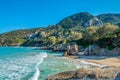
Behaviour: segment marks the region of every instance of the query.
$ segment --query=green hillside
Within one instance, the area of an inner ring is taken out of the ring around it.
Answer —
[[[45,28],[39,28],[31,29],[19,30],[13,31],[6,33],[0,35],[0,45],[3,46],[12,46],[16,45],[23,46],[47,46],[59,44],[64,44],[72,42],[76,42],[78,44],[83,46],[87,46],[91,44],[97,44],[101,46],[101,47],[105,47],[108,46],[109,48],[120,47],[120,28],[118,27],[120,23],[120,14],[104,14],[96,16],[92,15],[91,14],[87,12],[82,12],[84,13],[78,13],[68,17],[62,20],[57,24],[55,25],[51,25]]]

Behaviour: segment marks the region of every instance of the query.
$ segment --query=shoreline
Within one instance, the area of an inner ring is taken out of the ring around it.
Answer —
[[[96,60],[98,59],[89,59],[83,58],[79,58],[79,56],[67,56],[66,58],[74,59],[84,64],[86,64],[100,67],[102,68],[103,67],[111,66],[120,67],[120,59],[116,57],[114,57],[102,59]],[[91,57],[91,56],[90,55],[90,57]]]
[[[74,71],[67,71],[58,73],[50,76],[45,79],[48,80],[74,80],[83,79],[81,80],[88,79],[94,79],[92,80],[96,79],[95,80],[97,79],[104,80],[108,79],[113,80],[120,79],[120,62],[119,64],[120,59],[116,58],[110,58],[98,60],[84,59],[76,59],[76,56],[71,56],[73,57],[65,57],[69,59],[74,59],[79,62],[83,62],[81,63],[86,64],[93,66],[94,68],[95,69],[91,70],[84,68],[80,68]],[[115,65],[116,64],[118,65]]]
[[[107,67],[107,65],[100,64],[92,62],[91,62],[84,60],[79,61],[84,64],[85,64],[97,67],[102,68]]]
[[[113,57],[115,58],[109,58],[98,60],[86,60],[87,62],[91,62],[97,64],[109,66],[120,67],[120,59]]]
[[[112,57],[110,58],[106,56],[107,57],[102,58],[98,56],[91,57],[93,56],[83,56],[78,55],[74,56],[65,56],[67,57],[63,56],[61,56],[69,59],[74,59],[76,61],[80,62],[84,64],[87,64],[94,67],[94,70],[99,69],[97,70],[102,70],[103,72],[103,69],[107,70],[112,68],[114,71],[116,67],[116,70],[117,68],[119,72],[120,70],[119,71],[120,67],[120,59],[117,57]],[[79,68],[75,71],[78,71],[83,68]],[[70,73],[68,74],[70,74],[74,71],[70,71]],[[86,70],[89,72],[89,71],[87,68]],[[97,58],[93,58],[95,57],[96,57]],[[58,73],[59,74],[62,72]],[[58,50],[57,52],[59,52]],[[108,70],[107,72],[109,72]],[[110,72],[112,72],[111,70]],[[64,73],[63,71],[62,73]],[[85,73],[84,71],[83,73]]]

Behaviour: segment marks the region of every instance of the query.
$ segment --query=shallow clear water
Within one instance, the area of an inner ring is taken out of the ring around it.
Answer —
[[[83,67],[90,68],[90,66],[83,64],[78,61],[69,59],[62,57],[61,58],[62,54],[62,53],[47,51],[49,50],[35,50],[35,48],[31,48],[27,47],[29,48],[17,47],[0,47],[0,80],[44,80],[49,76],[60,72],[72,70],[76,70],[78,68]]]

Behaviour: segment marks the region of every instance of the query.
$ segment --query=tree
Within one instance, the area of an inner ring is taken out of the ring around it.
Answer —
[[[89,42],[90,43],[98,40],[99,39],[99,35],[98,35],[97,31],[99,28],[100,27],[92,26],[91,27],[87,27],[84,32],[83,38],[84,40]]]
[[[67,40],[65,39],[63,39],[62,43],[65,44],[66,44]]]
[[[47,39],[49,39],[49,43],[51,44],[55,44],[57,40],[55,36],[51,36]]]
[[[82,38],[83,37],[81,32],[71,31],[70,35],[70,39],[73,40],[78,40]]]
[[[109,34],[119,28],[117,27],[119,26],[112,25],[114,24],[106,23],[101,27],[99,28],[98,32],[100,37],[105,36],[107,34]]]

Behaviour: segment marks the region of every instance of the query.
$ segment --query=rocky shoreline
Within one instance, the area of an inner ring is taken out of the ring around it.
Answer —
[[[60,52],[64,52],[64,56],[69,56],[74,55],[81,56],[82,55],[87,56],[91,55],[98,56],[116,56],[120,55],[120,48],[118,47],[114,48],[110,50],[107,48],[102,48],[97,45],[93,44],[94,45],[90,45],[86,48],[85,48],[82,46],[78,46],[77,44],[73,43],[69,44],[60,44],[54,45],[47,47],[42,47],[42,49],[47,50],[57,51]]]
[[[119,80],[120,78],[120,67],[108,67],[106,68],[97,68],[94,70],[88,70],[84,68],[78,69],[80,70],[72,71],[68,71],[56,74],[47,78],[46,80],[78,80],[82,79],[85,80],[89,79],[96,80],[104,80],[108,79],[115,80]]]
[[[68,71],[59,73],[48,77],[46,80],[88,80],[86,79],[95,80],[119,80],[120,78],[120,60],[116,58],[107,58],[109,59],[95,60],[84,60],[85,61],[83,63],[93,66],[94,66],[94,69],[89,70],[84,68],[79,69],[74,71]],[[84,61],[83,60],[81,59],[79,59],[80,62]],[[105,64],[106,62],[106,66]],[[100,63],[97,63],[98,62]],[[118,65],[115,65],[116,64]]]
[[[106,59],[105,61],[103,59],[103,62],[101,60],[101,62],[96,60],[87,60],[85,61],[89,63],[92,62],[92,64],[107,65],[103,67],[96,66],[98,67],[93,70],[89,70],[82,68],[78,70],[74,71],[68,71],[59,73],[54,75],[47,78],[46,80],[71,80],[86,79],[84,80],[88,79],[88,78],[93,80],[94,79],[98,79],[96,80],[101,79],[103,80],[108,79],[120,79],[120,64],[116,65],[117,63],[113,65],[112,64],[111,66],[112,62],[109,64],[101,64],[104,62],[108,63],[109,63],[110,60],[107,61]],[[70,58],[77,58],[74,56],[78,56],[76,57],[80,58],[80,56],[92,56],[90,55],[99,56],[111,56],[111,57],[120,55],[120,48],[115,48],[111,50],[110,50],[106,48],[101,48],[97,45],[90,45],[86,48],[81,47],[83,46],[77,46],[79,45],[72,43],[74,44],[68,44],[56,45],[48,47],[41,48],[43,49],[55,51],[60,51],[64,52],[63,56]],[[115,60],[114,58],[113,61]]]

